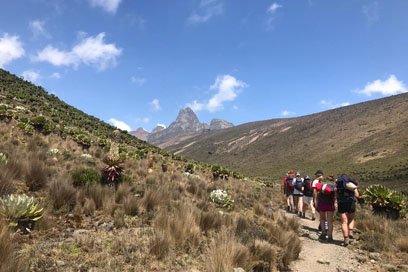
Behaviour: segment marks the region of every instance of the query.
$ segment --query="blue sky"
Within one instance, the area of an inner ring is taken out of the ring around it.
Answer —
[[[252,0],[149,0],[19,0],[9,1],[1,0],[0,19],[0,66],[41,86],[70,104],[92,115],[123,128],[143,127],[150,131],[158,124],[169,125],[176,117],[179,110],[189,104],[202,120],[208,122],[213,118],[222,118],[237,124],[259,120],[303,115],[408,91],[408,0],[361,0],[357,1],[335,0],[284,0],[280,1]]]

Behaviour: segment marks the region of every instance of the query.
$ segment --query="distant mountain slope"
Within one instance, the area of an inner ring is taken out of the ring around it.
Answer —
[[[249,123],[223,130],[197,136],[179,144],[167,147],[167,150],[178,152],[190,158],[211,163],[221,163],[250,176],[260,175],[264,177],[279,178],[290,168],[299,169],[308,174],[313,174],[316,169],[323,169],[325,173],[330,174],[350,173],[365,182],[384,182],[393,187],[398,187],[407,192],[408,174],[408,93],[376,100],[301,117],[286,119],[278,119]]]

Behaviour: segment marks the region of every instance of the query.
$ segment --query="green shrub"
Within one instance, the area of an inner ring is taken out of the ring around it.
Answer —
[[[392,219],[397,219],[404,216],[407,212],[408,206],[407,196],[400,192],[389,189],[382,185],[371,185],[365,190],[364,194],[369,203],[371,204],[374,211],[374,213],[385,216]]]
[[[43,116],[34,116],[29,119],[29,123],[36,129],[34,130],[42,130],[47,123],[47,121],[45,117]]]
[[[97,182],[100,181],[100,174],[96,170],[89,168],[84,168],[82,169],[78,169],[73,172],[72,172],[71,176],[73,184],[76,187],[88,186]]]

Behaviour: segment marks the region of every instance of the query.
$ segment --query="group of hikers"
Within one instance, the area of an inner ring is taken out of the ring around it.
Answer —
[[[333,216],[336,208],[341,218],[341,227],[344,239],[343,244],[345,246],[349,245],[351,239],[353,239],[354,219],[357,198],[359,198],[358,186],[358,182],[346,175],[342,175],[336,179],[332,176],[324,178],[322,170],[317,170],[313,179],[308,176],[301,177],[300,173],[293,170],[289,170],[284,178],[282,182],[283,192],[286,199],[287,207],[287,211],[297,214],[299,217],[306,218],[306,210],[308,206],[311,210],[311,220],[316,220],[316,209],[319,214],[320,220],[319,231],[321,231],[320,240],[331,242],[333,241]]]

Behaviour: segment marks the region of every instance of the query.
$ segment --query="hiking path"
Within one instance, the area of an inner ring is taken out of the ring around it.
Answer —
[[[301,230],[302,250],[298,259],[291,264],[291,269],[295,272],[299,271],[328,272],[334,271],[335,272],[361,272],[382,271],[379,268],[378,261],[367,256],[367,253],[359,249],[353,244],[347,247],[342,246],[343,237],[341,233],[340,224],[337,220],[334,224],[334,231],[333,235],[334,241],[330,243],[321,241],[318,238],[319,234],[317,228],[319,223],[318,216],[315,222],[308,218],[304,219],[299,218],[299,222],[301,225]],[[298,216],[286,213],[286,216]]]

